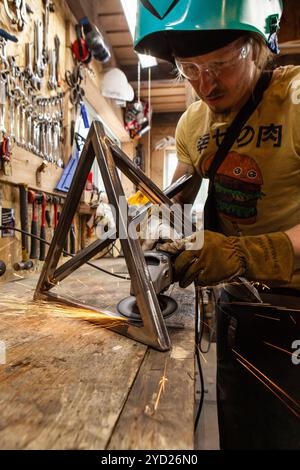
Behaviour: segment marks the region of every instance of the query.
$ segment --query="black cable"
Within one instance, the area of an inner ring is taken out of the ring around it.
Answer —
[[[203,320],[203,327],[201,330],[201,336],[199,340],[199,346],[200,350],[203,354],[207,354],[209,352],[211,345],[214,332],[213,328],[212,330],[207,324],[208,328],[208,332],[209,336],[208,341],[208,345],[206,349],[204,350],[202,346],[202,342],[204,329],[204,318]],[[203,310],[204,311],[205,311],[204,304],[204,302],[202,294],[202,289],[201,292],[201,302]],[[214,309],[215,307],[215,295],[214,297]],[[213,293],[214,295],[214,290]]]
[[[198,425],[203,405],[204,399],[204,379],[201,364],[199,346],[199,339],[201,336],[201,314],[199,310],[199,290],[198,292],[199,287],[194,283],[195,291],[195,350],[197,362],[199,373],[201,392],[199,404],[195,420],[194,429],[196,429]]]
[[[9,227],[1,225],[0,226],[0,230],[10,229],[24,234],[43,242],[50,247],[51,243],[40,237],[32,234],[22,229],[18,229],[14,227]],[[83,264],[86,264],[100,271],[110,275],[117,278],[128,280],[130,280],[130,277],[127,277],[116,274],[108,271],[88,261],[87,261]],[[77,256],[70,253],[65,250],[62,252],[71,257]],[[105,256],[109,251],[109,248],[105,254],[101,256]]]
[[[206,354],[209,352],[212,343],[212,339],[214,334],[215,329],[210,328],[208,326],[209,332],[208,344],[207,349],[204,350],[202,346],[203,335],[204,331],[204,317],[203,319],[201,327],[202,328],[199,328],[200,333],[199,334],[199,340],[198,342],[201,353]],[[203,311],[205,311],[204,304],[204,302],[201,288],[200,287],[201,306],[202,304]],[[214,310],[216,305],[216,300],[214,290],[212,289],[214,300]]]
[[[117,250],[118,257],[120,255],[121,251],[118,247],[117,248],[116,242],[115,240],[109,248],[108,247],[108,252],[110,253],[112,257],[114,257],[113,252],[113,248]]]

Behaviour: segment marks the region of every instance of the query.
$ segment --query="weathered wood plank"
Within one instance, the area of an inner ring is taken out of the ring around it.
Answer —
[[[179,314],[176,318],[186,324],[184,329],[171,331],[172,351],[162,353],[149,349],[145,357],[138,375],[108,446],[109,449],[193,449],[194,443],[194,341],[192,293],[180,291],[174,295],[179,303]],[[164,391],[161,389],[165,383]]]
[[[110,43],[112,47],[123,45],[126,46],[131,46],[133,49],[133,42],[131,34],[127,31],[122,32],[116,31],[117,32],[112,32],[108,34],[107,35],[109,42]]]
[[[55,312],[55,307],[31,304],[33,279],[29,279],[1,286],[0,293],[2,297],[0,320],[0,339],[6,343],[6,364],[0,366],[0,449],[101,449],[105,448],[121,411],[147,348],[142,345],[117,334],[85,321],[66,318],[68,310]],[[116,289],[116,285],[104,277],[97,286],[95,273],[82,268],[81,273],[66,280],[64,291],[70,296],[75,296],[77,290],[79,298],[89,297],[89,301],[93,296],[93,291],[99,291],[95,303],[100,302],[100,294],[107,303],[114,301],[114,296],[108,291]],[[103,288],[107,293],[107,298],[103,297]],[[120,289],[117,295],[122,295]],[[127,289],[123,288],[124,295]]]
[[[68,309],[63,311],[47,304],[37,305],[31,302],[35,280],[31,278],[0,287],[0,339],[5,342],[7,351],[6,364],[0,365],[0,449],[51,449],[158,448],[193,448],[194,364],[193,353],[194,349],[193,314],[186,296],[179,296],[179,314],[169,319],[168,324],[183,323],[186,329],[173,329],[171,333],[173,350],[165,354],[150,349],[146,356],[147,347],[89,322],[66,317]],[[81,268],[63,282],[60,288],[67,295],[89,303],[93,300],[95,305],[107,307],[128,294],[128,281],[114,281],[87,268]],[[160,381],[164,372],[168,381],[154,411]],[[124,272],[124,263],[115,260],[112,268],[106,259],[106,268]]]

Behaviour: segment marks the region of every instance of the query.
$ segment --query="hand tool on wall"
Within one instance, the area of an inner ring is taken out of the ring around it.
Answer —
[[[34,191],[30,190],[28,192],[28,203],[33,205],[32,206],[32,215],[31,230],[31,234],[37,236],[38,234],[37,222],[36,201],[36,194]],[[37,243],[37,239],[33,237],[31,237],[31,241],[30,258],[32,259],[36,259],[38,258]]]
[[[5,11],[9,19],[13,25],[16,25],[19,31],[22,31],[27,23],[27,15],[26,0],[3,0]]]
[[[105,43],[102,35],[96,25],[92,25],[89,21],[87,17],[83,17],[80,21],[81,26],[82,24],[85,35],[85,39],[86,43],[88,49],[92,55],[92,57],[99,61],[103,63],[107,63],[111,58],[111,54],[108,47]]]
[[[27,232],[28,232],[28,197],[27,195],[28,189],[27,185],[23,184],[19,184],[20,211],[21,229]],[[29,260],[28,245],[28,237],[23,232],[21,237],[22,243],[22,261],[25,262]]]
[[[25,261],[15,263],[13,266],[14,270],[18,271],[23,270],[28,270],[32,268],[33,268],[33,262],[32,260],[28,260],[28,261],[25,262]]]
[[[3,137],[3,141],[0,144],[0,150],[1,168],[5,176],[10,176],[12,175],[11,156],[11,148],[10,139],[7,137]]]
[[[5,122],[5,106],[6,102],[7,84],[7,72],[2,71],[1,73],[0,71],[0,132],[6,133]]]
[[[56,189],[63,192],[68,192],[69,189],[71,185],[73,177],[75,173],[79,158],[80,154],[79,150],[75,150],[75,152],[71,157],[66,167],[65,168],[63,173],[55,189]]]
[[[53,90],[57,88],[56,71],[56,51],[55,49],[48,51],[49,60],[48,58],[49,64],[49,73],[48,88],[51,90]]]
[[[44,240],[46,239],[46,197],[45,193],[41,193],[41,209],[42,207],[41,216],[41,223],[40,234],[40,238]],[[45,258],[45,253],[46,245],[41,239],[40,244],[40,249],[39,260],[44,262]]]
[[[51,240],[52,239],[54,232],[54,228],[52,227],[51,218],[51,205],[53,202],[53,196],[48,194],[46,196],[46,200],[47,204],[50,204],[50,206],[45,212],[45,217],[47,225],[48,231],[50,231],[51,236]]]
[[[14,42],[18,42],[18,38],[16,36],[12,35],[7,31],[1,28],[0,29],[0,37],[6,40],[9,40]]]
[[[15,138],[15,91],[10,86],[9,89],[8,93],[9,99],[9,117],[10,115],[9,124],[10,122],[9,132],[10,138],[13,139]]]
[[[11,237],[15,237],[14,226],[15,226],[15,222],[14,209],[12,208],[7,208],[1,207],[1,225],[4,227],[1,231],[1,236],[2,238]]]
[[[24,72],[26,79],[30,85],[34,90],[40,90],[42,81],[41,77],[36,73],[34,73],[33,68],[33,44],[31,43],[26,43],[25,46],[25,65]]]
[[[58,210],[59,198],[57,196],[53,196],[52,200],[54,208],[54,229],[56,229],[58,221]]]
[[[60,40],[58,36],[59,35],[55,35],[54,40],[55,45],[56,61],[56,71],[55,69],[56,75],[56,80],[58,87],[61,87],[62,81],[60,67]]]
[[[68,232],[65,239],[63,249],[63,256],[66,257],[68,256],[68,233],[70,232]],[[60,212],[57,212],[57,223],[59,220],[60,216]],[[58,200],[59,198],[59,202],[61,205],[61,201],[59,197]]]
[[[48,0],[44,0],[45,8],[45,12],[43,16],[44,20],[43,31],[43,46],[42,53],[44,64],[47,64],[49,60],[48,40],[49,24],[49,20],[50,12],[54,12],[54,4]]]
[[[84,78],[83,65],[80,63],[74,67],[72,72],[68,70],[65,73],[65,79],[69,87],[71,88],[70,93],[70,102],[74,105],[75,109],[76,118],[77,118],[77,114],[79,110],[79,107],[85,95],[85,90],[80,86]]]
[[[47,224],[47,226],[50,230],[51,226],[51,217],[50,210],[46,210],[45,215],[46,220]]]
[[[75,24],[76,39],[72,44],[72,51],[74,59],[81,63],[87,64],[91,62],[92,58],[91,52],[90,52],[88,48],[85,40],[83,37],[81,24],[77,24],[76,26]]]
[[[36,73],[38,77],[42,78],[44,76],[44,72],[45,66],[43,59],[43,52],[42,47],[43,49],[42,38],[42,23],[39,19],[34,22],[34,48],[35,58],[34,63],[35,67],[35,73]]]

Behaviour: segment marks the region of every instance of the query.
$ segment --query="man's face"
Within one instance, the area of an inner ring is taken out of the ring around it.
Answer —
[[[204,55],[185,58],[176,58],[176,63],[179,70],[189,81],[198,95],[209,107],[214,113],[221,113],[239,110],[247,100],[254,87],[256,78],[256,67],[253,60],[253,56],[252,45],[241,39],[239,39],[225,47]]]

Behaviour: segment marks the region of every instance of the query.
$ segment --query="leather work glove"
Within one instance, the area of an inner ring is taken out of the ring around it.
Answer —
[[[208,286],[231,280],[237,277],[244,276],[251,281],[265,282],[270,285],[279,285],[290,282],[293,273],[294,261],[294,250],[289,238],[284,232],[278,232],[254,236],[235,237],[233,236],[227,237],[219,233],[204,230],[204,243],[202,248],[198,250],[186,249],[186,239],[160,245],[159,250],[173,253],[182,251],[176,259],[175,264],[175,279],[179,281],[180,287],[186,287],[194,281],[203,286]]]

